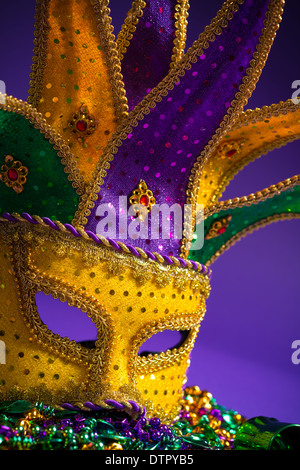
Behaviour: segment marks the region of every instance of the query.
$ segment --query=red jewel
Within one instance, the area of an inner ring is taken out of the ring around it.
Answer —
[[[87,129],[87,125],[86,121],[82,120],[80,120],[76,123],[76,127],[79,132],[85,132]]]
[[[238,151],[236,149],[232,149],[230,150],[225,154],[229,157],[231,157]]]
[[[12,168],[8,170],[7,175],[9,179],[9,180],[14,181],[16,181],[17,180],[19,175],[18,174],[17,170],[16,170],[13,168]]]
[[[220,234],[220,235],[224,233],[226,231],[226,227],[222,227],[218,230],[218,234]]]
[[[149,204],[149,197],[146,195],[142,195],[140,199],[140,204],[146,206],[150,205]]]

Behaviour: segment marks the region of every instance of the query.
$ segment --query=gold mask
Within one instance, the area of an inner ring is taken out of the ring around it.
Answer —
[[[209,294],[210,264],[245,234],[272,221],[299,216],[299,175],[249,196],[220,202],[221,195],[230,179],[249,162],[269,151],[300,137],[300,105],[291,101],[243,113],[243,109],[261,73],[281,19],[284,0],[257,1],[227,0],[216,17],[184,55],[188,1],[179,0],[160,10],[154,22],[152,1],[135,0],[117,39],[112,34],[107,0],[37,0],[34,62],[32,68],[29,104],[6,96],[0,102],[0,336],[6,346],[6,360],[0,369],[0,395],[3,400],[24,398],[52,404],[58,408],[68,404],[86,409],[89,402],[100,407],[119,407],[133,414],[146,407],[149,416],[158,416],[168,423],[178,417],[190,355],[205,309],[205,300]],[[108,238],[94,230],[94,211],[101,198],[108,203],[122,192],[129,205],[140,201],[150,213],[154,205],[167,202],[190,205],[189,219],[181,238],[163,246],[150,239],[150,244]],[[36,296],[40,292],[76,307],[96,325],[97,337],[93,349],[53,332],[43,321],[43,312],[37,307]],[[154,335],[167,330],[184,332],[184,340],[178,346],[156,354],[140,355],[139,348]],[[166,31],[160,28],[169,20],[167,69],[151,66],[163,47],[153,47],[145,55],[152,24],[159,27],[155,42],[165,38]],[[204,248],[195,252],[193,244],[197,202],[204,205]],[[230,45],[230,55],[222,43],[215,49],[216,42],[225,35]],[[139,52],[130,48],[138,44],[143,44]],[[154,76],[155,80],[148,87],[146,79]],[[146,39],[140,43],[136,38],[144,35]],[[253,210],[253,204],[259,204],[261,210]],[[138,87],[140,95],[132,96]],[[204,106],[215,106],[215,112]]]

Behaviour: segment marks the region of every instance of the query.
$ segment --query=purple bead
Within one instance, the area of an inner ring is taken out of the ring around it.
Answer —
[[[153,429],[155,430],[150,431],[151,439],[154,441],[158,441],[160,439],[162,434],[161,433],[158,429]]]
[[[169,427],[166,425],[161,425],[159,428],[159,429],[162,433],[167,434],[169,430]]]
[[[0,427],[0,435],[2,435],[6,437],[12,437],[14,435],[13,431],[7,426],[3,425],[1,426]]]
[[[146,442],[150,440],[150,438],[149,433],[143,432],[140,434],[140,438],[142,442]]]
[[[155,417],[153,418],[151,418],[149,422],[150,425],[154,428],[158,428],[160,426],[160,422],[161,423],[159,418]]]
[[[138,421],[138,424],[140,427],[144,427],[147,423],[147,419],[145,417],[141,417]]]
[[[134,434],[129,430],[127,430],[123,433],[125,437],[132,438],[134,437]]]
[[[223,420],[222,414],[221,414],[220,410],[216,409],[214,409],[211,411],[211,415],[221,421]]]

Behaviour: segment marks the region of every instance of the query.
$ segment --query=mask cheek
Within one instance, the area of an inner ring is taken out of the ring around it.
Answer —
[[[175,418],[178,414],[182,402],[183,394],[183,387],[187,380],[186,376],[187,370],[190,364],[190,357],[205,310],[204,302],[201,302],[198,310],[194,313],[176,314],[166,319],[156,322],[156,324],[151,323],[151,332],[149,335],[149,326],[146,325],[133,340],[135,346],[134,350],[136,370],[135,379],[136,385],[143,398],[143,402],[147,409],[150,413],[158,416],[162,419],[169,421]],[[177,333],[183,339],[173,346],[170,342],[170,332]],[[149,352],[149,339],[154,343],[155,336],[157,336],[157,340],[153,349],[153,352]],[[158,341],[163,338],[163,332],[169,348],[165,348],[163,342]]]

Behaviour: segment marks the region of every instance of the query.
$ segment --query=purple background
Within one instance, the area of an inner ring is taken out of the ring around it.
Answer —
[[[291,360],[292,350],[291,345],[294,340],[300,340],[299,291],[299,256],[297,252],[300,236],[300,224],[298,220],[275,223],[249,236],[223,255],[213,266],[212,293],[207,305],[207,315],[201,327],[193,354],[188,379],[188,385],[198,384],[201,388],[211,391],[219,403],[237,410],[248,417],[263,415],[289,422],[300,422],[299,392],[300,388],[300,365],[294,365]],[[32,61],[34,9],[34,0],[18,1],[1,4],[0,42],[1,46],[0,79],[6,81],[7,93],[25,101],[28,95],[28,78]],[[291,98],[293,80],[300,80],[298,49],[300,42],[299,19],[300,7],[297,2],[289,1],[286,6],[283,21],[258,86],[248,104],[249,108],[259,107]],[[251,164],[234,179],[224,196],[226,198],[245,195],[299,173],[299,160],[300,142],[295,142]],[[221,0],[202,2],[191,0],[188,36],[188,46],[193,42],[215,15],[222,4]],[[111,0],[112,15],[116,33],[120,28],[124,17],[131,4],[130,0]]]

